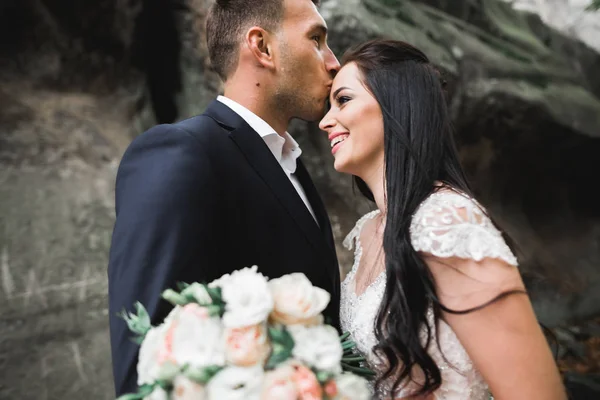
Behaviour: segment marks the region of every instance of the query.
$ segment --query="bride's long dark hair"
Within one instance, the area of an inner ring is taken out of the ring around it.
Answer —
[[[440,304],[436,295],[433,276],[423,260],[411,245],[409,229],[412,217],[420,204],[435,190],[435,182],[441,182],[446,186],[472,197],[472,192],[459,161],[439,72],[430,63],[426,55],[411,45],[400,41],[379,39],[364,43],[346,52],[342,59],[342,65],[353,62],[358,66],[364,84],[378,102],[383,115],[385,174],[387,217],[383,237],[387,282],[385,293],[376,319],[375,332],[378,343],[374,350],[382,359],[387,367],[376,380],[377,388],[390,379],[394,382],[392,394],[407,378],[411,380],[414,367],[418,367],[423,373],[419,395],[434,391],[442,384],[440,370],[426,348],[435,339],[426,317],[429,307],[433,308],[436,324],[441,315],[441,310],[452,312]],[[364,181],[354,176],[357,187],[368,199],[373,200],[373,195]],[[428,339],[423,344],[420,335],[424,329]],[[473,310],[457,311],[463,314]]]

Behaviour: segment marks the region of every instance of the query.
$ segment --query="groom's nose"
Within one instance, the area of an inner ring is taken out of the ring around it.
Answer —
[[[326,68],[332,78],[337,74],[341,67],[339,62],[334,54],[331,49],[328,48],[328,52],[325,58],[325,62]]]

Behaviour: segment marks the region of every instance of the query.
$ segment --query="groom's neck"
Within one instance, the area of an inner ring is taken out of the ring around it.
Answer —
[[[243,106],[268,123],[279,135],[283,135],[286,131],[288,126],[289,120],[287,116],[281,114],[273,103],[270,94],[269,88],[262,84],[256,79],[243,79],[240,77],[234,77],[229,81],[225,83],[223,95]]]

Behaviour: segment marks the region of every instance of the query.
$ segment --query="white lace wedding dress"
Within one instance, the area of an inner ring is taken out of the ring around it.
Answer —
[[[442,189],[429,196],[419,207],[413,217],[410,230],[412,244],[415,250],[432,254],[439,257],[455,257],[469,258],[479,261],[487,257],[499,258],[512,265],[517,265],[517,261],[499,232],[484,213],[481,206],[473,199],[448,189]],[[341,284],[341,308],[340,315],[343,332],[350,332],[359,349],[365,356],[373,368],[377,369],[376,358],[371,350],[376,343],[374,332],[374,321],[387,284],[384,270],[360,295],[356,295],[355,276],[361,260],[362,251],[360,235],[364,224],[380,212],[376,210],[362,217],[344,241],[344,246],[349,249],[355,244],[355,257],[353,267]],[[486,400],[491,398],[486,384],[470,360],[468,355],[452,330],[444,321],[439,321],[439,349],[434,339],[428,350],[440,369],[442,377],[442,386],[433,394],[436,400]],[[414,383],[409,383],[400,389],[393,398],[399,399],[410,395],[415,389]],[[377,398],[392,398],[387,390],[377,394]],[[430,309],[428,317],[435,336],[435,327],[433,323],[433,313]]]

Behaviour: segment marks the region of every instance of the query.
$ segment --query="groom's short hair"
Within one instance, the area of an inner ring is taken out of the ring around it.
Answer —
[[[245,30],[253,26],[259,26],[267,30],[274,31],[282,21],[284,13],[284,0],[216,0],[211,7],[206,20],[206,33],[209,56],[213,70],[225,81],[231,73],[235,72],[239,55],[239,45]],[[311,0],[315,5],[319,5],[320,0]],[[307,0],[295,0],[299,1],[309,1]]]

